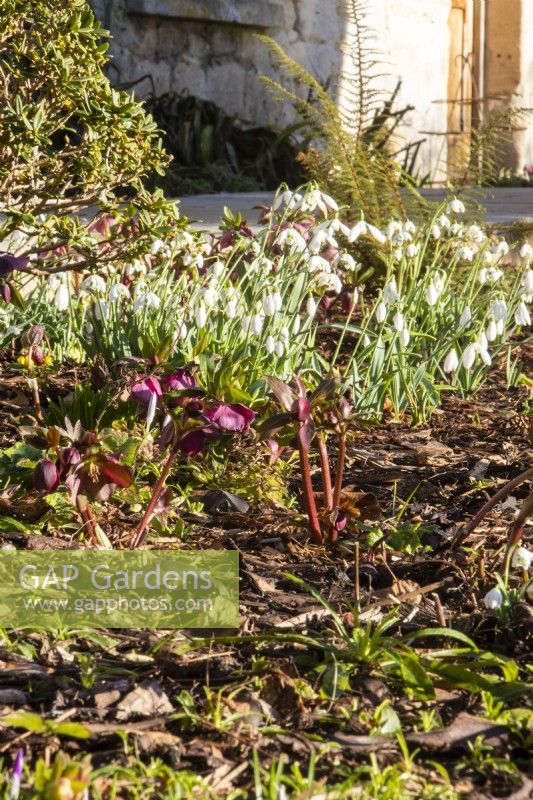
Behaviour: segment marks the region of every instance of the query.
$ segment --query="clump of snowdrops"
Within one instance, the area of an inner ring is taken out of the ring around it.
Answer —
[[[200,234],[179,223],[172,238],[153,241],[150,251],[125,267],[106,262],[99,271],[74,282],[62,274],[38,280],[28,297],[24,311],[2,305],[0,337],[5,343],[39,314],[50,339],[61,345],[59,357],[103,356],[110,366],[124,358],[181,366],[195,361],[205,390],[228,401],[253,403],[267,397],[266,376],[288,380],[296,373],[317,386],[323,375],[335,371],[356,412],[379,415],[385,406],[423,419],[439,402],[443,389],[466,393],[478,388],[495,358],[507,347],[512,334],[531,323],[529,305],[533,297],[533,250],[526,244],[520,250],[520,267],[508,265],[509,246],[504,240],[488,236],[481,226],[463,221],[465,208],[459,199],[448,200],[423,224],[392,219],[383,231],[362,220],[348,227],[335,201],[311,183],[294,192],[281,188],[259,227],[252,231],[240,217],[225,217],[218,236]],[[368,280],[360,257],[369,243],[378,249],[387,269],[379,285]],[[327,346],[316,347],[318,336]]]

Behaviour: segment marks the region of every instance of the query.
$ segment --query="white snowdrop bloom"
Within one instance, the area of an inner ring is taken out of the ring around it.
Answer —
[[[68,310],[70,297],[68,288],[65,283],[60,283],[56,291],[54,298],[54,304],[55,308],[59,311],[64,311]]]
[[[321,250],[323,250],[328,238],[328,233],[324,230],[320,230],[315,232],[312,238],[309,243],[308,248],[310,253],[316,254],[320,253]]]
[[[331,291],[337,294],[341,293],[342,287],[342,283],[338,275],[330,273],[321,272],[316,275],[316,279],[319,286],[323,288],[327,291]]]
[[[402,247],[399,248],[394,250],[393,253],[393,257],[395,261],[399,261],[401,260],[403,256],[403,252],[401,248]]]
[[[480,331],[477,337],[477,342],[479,346],[480,349],[482,349],[486,350],[488,347],[488,341],[486,335],[484,331]]]
[[[417,230],[416,226],[414,222],[410,220],[408,220],[404,222],[403,227],[403,232],[409,234],[414,234]]]
[[[277,245],[283,248],[287,247],[292,252],[303,252],[306,248],[306,242],[302,235],[294,228],[287,228],[280,232],[277,238]]]
[[[504,332],[505,328],[505,322],[503,319],[501,320],[496,321],[497,332],[498,336],[502,336]]]
[[[97,275],[91,275],[84,279],[81,285],[81,289],[89,293],[104,293],[106,288],[106,282],[101,276]]]
[[[55,274],[51,274],[48,278],[47,282],[50,289],[53,290],[57,289],[61,282],[61,280],[59,276]]]
[[[457,250],[457,255],[458,259],[470,262],[472,262],[475,254],[472,248],[465,245],[461,247]]]
[[[251,324],[251,317],[248,315],[243,315],[241,318],[241,323],[244,333],[248,333],[250,332]]]
[[[385,303],[379,302],[377,306],[375,311],[376,321],[380,324],[384,322],[386,318],[387,314],[387,307]]]
[[[516,308],[514,317],[515,323],[519,326],[526,326],[526,327],[531,325],[531,317],[527,307],[525,303],[521,301]]]
[[[459,319],[459,326],[465,328],[469,327],[472,319],[472,314],[471,310],[468,305],[463,311]]]
[[[193,262],[194,266],[199,270],[203,268],[204,264],[204,258],[202,254],[200,253],[195,256]]]
[[[218,280],[225,272],[225,267],[224,263],[220,260],[216,260],[212,265],[211,269],[214,278]]]
[[[487,278],[489,283],[493,284],[497,282],[504,274],[502,270],[495,268],[489,267],[487,271]]]
[[[329,211],[338,212],[338,206],[334,199],[328,195],[323,193],[317,188],[315,188],[305,193],[301,204],[302,210],[307,210],[312,212],[318,208],[327,218]]]
[[[399,247],[406,241],[407,241],[413,238],[409,234],[405,234],[401,231],[397,231],[399,232],[394,233],[391,238],[391,242],[395,245]]]
[[[182,340],[186,338],[188,331],[188,329],[186,323],[182,321],[182,322],[178,324],[178,337]]]
[[[412,243],[408,245],[406,249],[406,253],[409,258],[415,258],[419,251],[419,246],[413,243]]]
[[[462,355],[462,363],[465,369],[469,370],[473,365],[475,361],[476,356],[478,349],[477,343],[472,343],[466,347]]]
[[[329,262],[325,259],[320,256],[316,255],[312,255],[307,262],[307,266],[308,270],[311,274],[319,271],[322,272],[331,272],[331,266]]]
[[[279,291],[275,291],[272,296],[274,305],[276,312],[280,311],[283,303],[281,295]]]
[[[174,240],[175,246],[178,248],[191,246],[194,242],[194,238],[190,232],[185,230],[181,230],[177,235]]]
[[[492,362],[491,356],[490,355],[487,349],[480,346],[478,346],[478,352],[480,356],[481,359],[486,366],[491,366]]]
[[[350,242],[355,242],[361,235],[365,234],[367,230],[367,226],[364,220],[360,220],[350,229],[349,233],[348,238]]]
[[[504,240],[500,240],[497,245],[495,251],[495,256],[500,257],[507,255],[509,252],[509,247],[508,243]]]
[[[481,228],[477,225],[474,224],[469,226],[466,230],[466,235],[477,244],[481,244],[486,238],[485,234]]]
[[[495,259],[495,254],[489,249],[485,249],[482,253],[482,259],[485,264],[489,266],[490,266],[494,263]]]
[[[488,280],[488,269],[486,268],[481,268],[478,273],[478,280],[481,285],[484,285]]]
[[[367,233],[376,241],[381,244],[383,244],[386,242],[386,238],[382,231],[377,227],[367,223]]]
[[[449,229],[451,225],[451,223],[450,219],[445,215],[443,214],[438,217],[437,222],[440,226],[440,227],[445,229]]]
[[[276,306],[272,294],[264,294],[262,300],[262,306],[265,316],[273,316],[276,312]]]
[[[391,240],[395,234],[402,231],[402,225],[398,220],[393,220],[388,223],[387,227],[385,232],[388,239]]]
[[[457,353],[454,347],[448,353],[445,359],[443,367],[445,373],[449,373],[453,372],[457,369],[459,365],[459,361]]]
[[[338,258],[337,262],[339,266],[344,267],[348,271],[355,271],[358,266],[358,264],[352,256],[348,253],[342,253]]]
[[[158,396],[155,392],[151,392],[150,398],[147,411],[146,422],[146,431],[149,431],[154,419],[157,407]]]
[[[299,332],[300,331],[301,321],[299,316],[297,315],[294,320],[292,328],[292,334],[296,336]]]
[[[465,206],[463,202],[457,198],[454,197],[447,205],[447,212],[448,214],[452,213],[461,214],[465,212]]]
[[[317,309],[317,304],[313,296],[312,295],[307,298],[306,307],[306,309],[308,316],[312,318],[315,314]]]
[[[225,314],[228,319],[234,319],[237,314],[237,299],[233,297],[228,300],[225,307]]]
[[[328,235],[340,232],[346,237],[348,237],[350,233],[350,228],[346,225],[339,219],[335,218],[329,222],[328,227]]]
[[[109,304],[105,301],[98,299],[94,305],[94,315],[97,320],[102,321],[106,321],[109,317],[109,310],[110,312]]]
[[[155,239],[150,248],[150,252],[152,255],[156,255],[161,252],[166,255],[169,254],[170,250],[167,244],[163,241],[159,239]]]
[[[404,318],[400,311],[398,312],[394,315],[393,320],[393,325],[395,329],[397,332],[401,332],[404,328]]]
[[[283,205],[289,205],[293,204],[293,209],[295,205],[301,202],[302,198],[301,194],[293,193],[290,189],[278,194],[278,195],[275,199],[272,209],[275,211],[279,209]]]
[[[195,313],[195,321],[197,328],[202,329],[206,325],[207,319],[207,312],[205,306],[201,304],[196,307]]]
[[[441,238],[442,232],[441,228],[438,224],[434,224],[431,230],[431,234],[434,240],[437,240]]]
[[[429,306],[435,306],[439,298],[440,294],[436,286],[432,282],[426,290],[426,300]]]
[[[280,334],[284,342],[288,344],[290,340],[290,336],[289,329],[285,326],[281,329]]]
[[[515,548],[512,557],[512,564],[513,568],[529,570],[531,565],[533,561],[533,552],[522,546]]]
[[[262,330],[264,318],[257,314],[252,316],[250,323],[250,327],[251,331],[254,335],[259,336]]]
[[[521,280],[522,285],[529,294],[533,292],[533,269],[529,269],[524,272],[522,278],[522,282]]]
[[[130,293],[128,287],[121,283],[116,283],[111,286],[109,293],[109,298],[110,302],[115,303],[121,298],[130,298]]]
[[[450,229],[450,233],[454,236],[458,238],[463,238],[465,231],[464,226],[459,223],[456,222],[451,224]]]
[[[447,275],[443,270],[436,270],[436,271],[433,277],[433,283],[440,295],[442,293],[445,287]]]
[[[193,254],[191,253],[186,253],[182,258],[183,265],[187,267],[192,265],[194,258]]]
[[[497,331],[497,325],[494,320],[490,320],[487,326],[486,333],[486,338],[488,342],[492,342],[496,339],[498,334]]]
[[[523,259],[528,259],[528,260],[533,258],[533,247],[528,243],[524,243],[521,248],[520,251],[520,257]]]
[[[205,306],[210,309],[214,308],[217,304],[219,298],[219,294],[216,288],[212,286],[210,286],[202,290],[202,299]]]
[[[279,358],[283,357],[285,349],[284,344],[281,340],[277,340],[275,344],[275,352],[276,354]]]
[[[410,338],[410,334],[407,328],[403,328],[400,332],[399,334],[399,338],[400,344],[404,347],[405,347],[409,344]]]
[[[149,310],[152,309],[158,309],[161,304],[161,300],[158,295],[150,291],[139,295],[134,303],[134,310],[138,310],[145,309]]]
[[[497,322],[501,320],[505,320],[507,316],[507,305],[504,299],[500,298],[495,300],[492,304],[490,308],[489,313],[493,318]]]
[[[268,335],[266,339],[265,344],[266,349],[269,354],[273,353],[275,349],[275,342],[274,338],[270,335]]]
[[[387,305],[391,305],[396,302],[399,298],[399,294],[397,288],[395,278],[391,278],[388,282],[384,287],[383,292],[383,300]]]
[[[495,587],[486,594],[483,599],[483,603],[487,609],[492,610],[496,610],[500,609],[503,603],[503,596],[501,591],[499,588]]]
[[[86,321],[84,326],[84,330],[85,334],[86,335],[90,337],[92,334],[94,330],[94,326],[93,325],[90,321]]]
[[[370,337],[365,333],[363,336],[363,345],[366,347],[370,346],[371,342]]]

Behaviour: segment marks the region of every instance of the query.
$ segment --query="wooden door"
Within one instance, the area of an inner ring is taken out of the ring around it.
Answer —
[[[449,19],[450,45],[448,84],[448,171],[452,177],[457,171],[467,152],[472,124],[473,77],[474,61],[473,13],[473,0],[451,0]]]

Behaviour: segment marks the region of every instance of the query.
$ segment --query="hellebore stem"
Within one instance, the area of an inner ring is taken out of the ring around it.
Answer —
[[[454,550],[461,546],[468,536],[473,532],[483,519],[498,503],[503,501],[516,488],[524,482],[533,478],[533,467],[528,469],[507,483],[496,492],[482,507],[466,526],[460,530],[451,544],[451,549]],[[515,528],[512,535],[510,546],[519,540],[525,519],[522,520],[522,525],[517,533],[517,525],[519,525],[520,515],[515,524]]]
[[[305,444],[302,440],[302,431],[300,427],[298,434],[298,447],[302,477],[302,489],[309,522],[309,528],[312,542],[320,546],[323,542],[323,538],[320,526],[311,479],[310,466],[307,448]]]
[[[339,433],[339,450],[336,468],[334,493],[333,494],[333,509],[337,509],[340,505],[345,463],[346,453],[346,428],[343,426]]]
[[[80,516],[83,526],[87,531],[92,544],[94,545],[98,544],[94,526],[95,524],[94,516],[88,502],[86,496],[78,494],[76,497],[76,507]]]
[[[322,433],[317,433],[317,443],[319,452],[322,476],[325,508],[326,512],[331,512],[334,506],[330,467],[326,444]]]
[[[169,454],[159,478],[154,487],[151,499],[139,524],[130,546],[133,549],[138,547],[143,543],[147,533],[147,529],[157,503],[165,484],[167,478],[171,470],[177,455],[177,451],[173,448]]]

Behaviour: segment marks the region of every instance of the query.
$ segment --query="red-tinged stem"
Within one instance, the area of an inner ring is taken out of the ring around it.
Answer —
[[[333,496],[330,466],[326,444],[322,433],[317,433],[317,443],[319,452],[322,476],[322,481],[323,487],[325,508],[326,512],[331,512],[333,509]]]
[[[131,544],[132,549],[139,547],[144,541],[147,532],[147,528],[152,517],[158,500],[164,487],[165,482],[171,470],[177,455],[177,450],[171,450],[163,468],[162,472],[154,488],[151,499],[140,522]]]
[[[311,539],[314,544],[321,545],[323,542],[323,538],[318,517],[312,483],[308,453],[305,445],[302,441],[302,433],[300,429],[298,433],[298,446],[301,472],[302,474],[302,489],[308,517]]]
[[[533,468],[530,468],[525,471],[499,489],[483,506],[467,525],[461,529],[451,544],[451,549],[457,549],[476,528],[480,524],[483,519],[498,503],[503,501],[512,491],[524,482],[533,478]],[[516,542],[520,537],[519,533]],[[515,527],[519,521],[517,520]]]
[[[88,534],[92,544],[94,545],[98,544],[95,532],[94,523],[94,518],[88,502],[84,495],[77,495],[76,500],[76,506],[81,519],[82,523]]]
[[[340,504],[344,473],[346,453],[346,430],[343,426],[339,434],[339,451],[337,464],[336,468],[335,483],[333,498],[333,509],[339,508]]]
[[[533,491],[525,500],[514,522],[512,531],[506,549],[506,556],[516,547],[521,539],[525,523],[528,517],[533,514]]]

